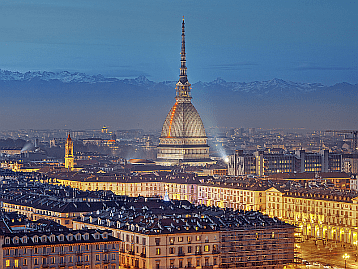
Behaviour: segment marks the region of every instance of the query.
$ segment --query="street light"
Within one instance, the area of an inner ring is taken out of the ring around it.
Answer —
[[[346,267],[346,260],[350,258],[350,257],[346,252],[343,256],[343,258],[345,261],[345,269]]]

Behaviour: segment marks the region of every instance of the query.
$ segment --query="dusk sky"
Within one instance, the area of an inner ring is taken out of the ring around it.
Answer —
[[[185,14],[187,49],[187,61],[189,81],[193,83],[199,81],[211,81],[218,77],[231,81],[241,81],[245,82],[277,78],[300,82],[318,82],[328,85],[340,82],[358,83],[358,65],[357,61],[358,47],[358,1],[303,0],[297,1],[278,0],[224,1],[197,0],[193,1],[143,0],[122,1],[114,0],[97,1],[91,0],[63,0],[59,1],[37,0],[1,0],[0,5],[0,69],[23,72],[30,71],[61,71],[82,72],[120,78],[144,75],[154,81],[178,80],[181,17]]]
[[[88,0],[1,0],[0,5],[0,69],[25,73],[29,71],[80,72],[90,75],[102,74],[106,77],[133,78],[144,75],[151,81],[177,81],[179,77],[182,15],[185,15],[188,77],[190,83],[215,81],[219,77],[230,82],[270,81],[275,78],[300,83],[321,83],[328,86],[343,82],[358,84],[358,15],[358,1],[304,0],[297,1],[277,0],[178,1],[162,0],[133,0],[129,1],[109,0],[100,1]],[[159,130],[174,101],[175,89],[138,90],[112,85],[62,85],[34,83],[8,84],[5,80],[0,88],[0,130],[35,128],[50,128],[95,129],[106,125],[113,129],[142,128]],[[356,86],[339,88],[310,95],[303,94],[296,98],[291,88],[276,92],[264,98],[235,93],[228,89],[226,93],[219,87],[206,88],[194,87],[192,91],[193,100],[207,128],[211,126],[279,128],[284,127],[294,128],[298,127],[328,129],[356,129],[357,101]]]

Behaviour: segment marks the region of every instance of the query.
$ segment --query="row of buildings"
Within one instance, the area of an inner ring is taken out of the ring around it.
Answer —
[[[139,178],[122,180],[121,178],[96,176],[79,179],[74,173],[71,174],[53,175],[51,181],[55,184],[67,186],[83,190],[110,190],[119,195],[141,196],[148,197],[159,196],[163,197],[167,196],[171,199],[187,200],[199,205],[211,206],[236,210],[252,210],[259,211],[300,227],[303,236],[311,236],[323,239],[339,241],[357,245],[357,237],[358,233],[356,229],[358,217],[356,205],[358,192],[344,188],[345,184],[338,184],[329,183],[325,180],[315,179],[311,181],[278,180],[248,179],[227,178],[223,181],[204,181],[197,178],[191,180],[167,177],[156,177],[152,175],[143,176]]]
[[[207,269],[244,267],[249,268],[281,268],[294,260],[294,226],[256,211],[235,210],[203,205],[195,205],[187,201],[179,200],[169,200],[167,191],[166,199],[104,195],[99,191],[82,191],[63,186],[44,183],[28,178],[13,177],[7,178],[1,186],[1,205],[6,214],[18,213],[22,221],[11,219],[7,222],[16,227],[10,231],[3,228],[0,238],[2,245],[1,254],[3,259],[2,268],[154,268],[203,268]],[[52,223],[52,227],[63,227],[60,229],[51,229],[33,230],[33,225],[19,224],[25,220],[39,223],[46,220]]]
[[[352,174],[358,174],[358,154],[348,154],[332,153],[327,150],[321,150],[318,152],[307,152],[304,150],[298,150],[294,152],[286,152],[281,149],[274,151],[267,151],[262,150],[251,153],[246,153],[242,150],[236,150],[235,154],[229,156],[228,161],[228,175],[236,176],[254,174],[260,176],[265,176],[280,173],[299,173],[310,172],[314,173],[321,172],[344,172]]]

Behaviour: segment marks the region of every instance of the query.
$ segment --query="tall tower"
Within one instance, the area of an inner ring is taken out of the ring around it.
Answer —
[[[163,125],[157,155],[157,163],[164,165],[172,165],[181,164],[197,166],[202,166],[210,163],[214,163],[209,157],[209,147],[207,143],[207,138],[203,124],[199,114],[191,102],[192,97],[190,96],[191,88],[187,76],[186,58],[185,47],[185,33],[184,16],[182,23],[181,48],[181,60],[179,80],[176,86],[176,101],[167,116]]]
[[[73,142],[70,136],[70,132],[68,135],[68,137],[65,146],[65,168],[69,169],[67,170],[72,170],[74,167],[74,161],[73,146]]]

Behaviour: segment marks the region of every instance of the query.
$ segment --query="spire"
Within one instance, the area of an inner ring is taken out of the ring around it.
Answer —
[[[180,76],[180,81],[184,84],[188,81],[187,78],[187,72],[186,61],[185,44],[185,26],[184,17],[183,15],[182,28],[182,38],[181,55],[181,59]]]
[[[182,37],[181,55],[181,59],[180,74],[178,83],[176,85],[177,94],[176,95],[177,101],[189,100],[191,99],[190,94],[190,88],[191,84],[188,82],[187,75],[186,59],[185,44],[185,24],[184,17],[183,15],[182,28],[182,33],[181,37]]]
[[[70,132],[69,131],[67,140],[70,141],[72,140],[70,136]]]

